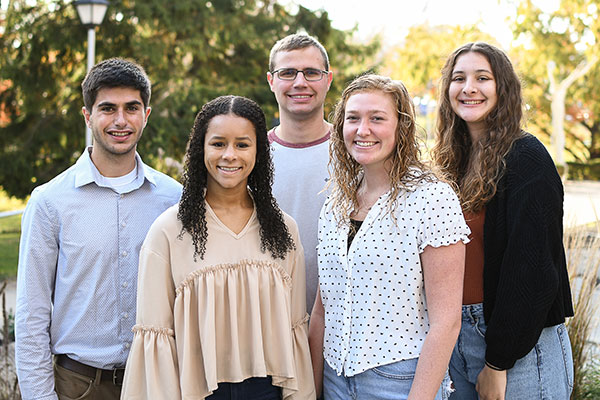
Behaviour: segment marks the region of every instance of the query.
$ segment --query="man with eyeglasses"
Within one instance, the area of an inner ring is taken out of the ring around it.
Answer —
[[[278,103],[280,123],[269,132],[275,171],[273,189],[274,196],[282,210],[291,215],[297,222],[304,251],[306,264],[306,293],[307,310],[311,312],[318,285],[318,275],[316,251],[318,217],[326,196],[323,190],[328,179],[329,141],[331,126],[324,118],[324,102],[333,78],[326,49],[315,38],[306,34],[292,34],[278,41],[271,49],[267,79]]]

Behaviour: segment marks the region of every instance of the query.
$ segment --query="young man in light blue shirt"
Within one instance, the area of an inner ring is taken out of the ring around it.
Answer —
[[[130,61],[114,58],[99,63],[90,70],[82,84],[84,100],[83,113],[86,123],[93,133],[94,145],[86,149],[74,165],[50,181],[34,189],[23,216],[17,283],[16,340],[16,358],[18,378],[23,399],[120,399],[120,387],[132,337],[131,329],[135,322],[138,253],[147,232],[156,217],[180,199],[181,185],[171,178],[145,165],[135,150],[151,111],[149,104],[151,91],[150,82],[142,67]]]

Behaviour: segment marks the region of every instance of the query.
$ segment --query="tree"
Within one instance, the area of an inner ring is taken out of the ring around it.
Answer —
[[[294,14],[274,0],[180,0],[169,2],[158,0],[135,1],[129,0],[112,0],[103,24],[97,31],[97,60],[115,56],[133,58],[145,67],[153,83],[152,105],[153,110],[138,149],[144,160],[155,166],[164,166],[164,156],[181,161],[194,117],[204,103],[221,94],[237,94],[252,98],[263,106],[269,123],[275,119],[277,112],[276,102],[266,82],[269,50],[276,40],[289,33],[305,31],[317,37],[328,48],[335,77],[329,98],[337,98],[345,80],[359,69],[370,69],[379,43],[353,44],[350,40],[352,33],[334,29],[325,11],[314,12],[300,6]],[[84,147],[84,126],[80,111],[83,104],[80,86],[86,71],[85,29],[80,23],[71,3],[55,0],[33,2],[25,0],[11,0],[8,5],[0,38],[0,109],[7,114],[9,121],[0,127],[0,184],[9,194],[24,197],[36,186],[47,181],[73,163]]]
[[[564,174],[566,175],[568,168],[564,157],[565,141],[564,123],[566,111],[565,106],[567,91],[572,84],[586,74],[595,65],[598,60],[598,55],[593,55],[590,60],[584,60],[579,64],[561,81],[557,83],[554,74],[555,74],[556,64],[552,61],[548,61],[548,67],[549,87],[548,91],[551,101],[552,129],[552,143],[554,148],[556,164],[563,167],[565,170]]]
[[[484,41],[495,44],[496,40],[489,35],[482,32],[475,26],[431,26],[427,23],[411,27],[406,37],[402,43],[394,48],[386,55],[384,73],[402,81],[415,99],[419,101],[424,110],[417,108],[420,114],[425,116],[425,135],[431,137],[435,118],[434,112],[438,97],[438,82],[441,77],[441,70],[448,56],[457,48],[465,43],[477,41]]]
[[[477,41],[484,41],[496,44],[496,40],[488,34],[482,32],[475,26],[450,26],[446,25],[432,26],[427,23],[411,27],[406,37],[401,44],[393,48],[386,56],[385,73],[403,81],[411,93],[416,96],[423,96],[427,94],[436,97],[438,81],[441,76],[441,70],[447,57],[457,48],[465,43]]]
[[[566,149],[574,160],[588,160],[600,157],[600,109],[597,79],[584,79],[585,76],[598,78],[600,71],[600,65],[597,61],[600,54],[597,43],[600,38],[600,27],[597,2],[592,0],[562,0],[558,9],[551,12],[540,9],[530,0],[523,0],[519,4],[514,25],[514,32],[517,44],[515,52],[519,54],[521,71],[525,81],[525,95],[531,109],[530,113],[535,129],[549,134],[555,147],[555,163],[566,167],[564,155]]]

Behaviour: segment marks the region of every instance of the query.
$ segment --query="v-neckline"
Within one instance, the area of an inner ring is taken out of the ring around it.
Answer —
[[[243,229],[237,234],[233,231],[225,224],[221,221],[207,201],[205,201],[206,210],[215,220],[219,226],[220,226],[233,237],[236,239],[240,239],[248,230],[255,217],[256,213],[256,207],[254,207],[251,215]]]

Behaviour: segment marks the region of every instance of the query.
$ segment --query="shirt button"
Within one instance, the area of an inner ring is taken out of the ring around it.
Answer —
[[[121,225],[122,227],[126,227],[126,223],[124,222],[122,222]]]
[[[125,343],[124,346],[127,350],[128,349],[130,348],[130,343]]]
[[[119,197],[121,200],[124,196],[124,194],[120,194]]]
[[[123,319],[127,319],[129,316],[127,312],[126,311],[123,315]]]
[[[123,282],[122,285],[123,288],[127,288],[128,286],[128,282]]]
[[[127,252],[125,251],[123,251],[122,254],[123,257],[126,257],[127,256]]]

